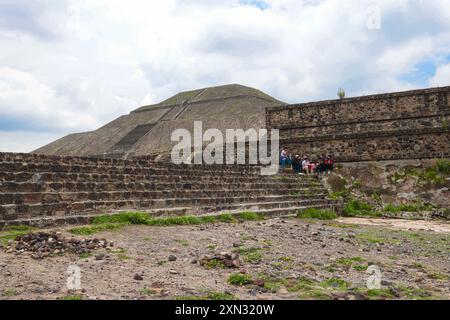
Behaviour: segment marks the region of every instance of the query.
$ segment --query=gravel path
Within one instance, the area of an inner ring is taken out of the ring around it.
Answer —
[[[0,248],[0,299],[166,299],[223,296],[245,299],[366,299],[370,298],[409,299],[450,299],[450,236],[448,223],[415,222],[408,225],[403,222],[366,219],[342,219],[326,222],[305,221],[296,219],[275,219],[271,220],[232,224],[162,227],[130,226],[116,231],[103,232],[87,238],[107,239],[114,246],[97,250],[90,255],[65,254],[36,260],[27,252],[17,255]],[[201,265],[197,262],[205,256],[210,257],[222,253],[239,253],[241,264],[236,268],[223,267],[219,264]],[[78,266],[81,272],[81,290],[69,291],[66,286],[69,266]],[[366,269],[375,266],[381,270],[381,290],[368,291],[366,285],[369,274]],[[250,284],[242,286],[231,285],[227,281],[230,274],[245,274],[254,281]],[[65,229],[54,229],[71,238]]]

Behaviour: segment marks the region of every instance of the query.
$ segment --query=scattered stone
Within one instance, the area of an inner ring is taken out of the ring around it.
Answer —
[[[135,279],[133,280],[142,281],[143,279],[142,275],[136,273],[133,278]]]
[[[80,240],[72,238],[70,239],[64,238],[61,233],[52,231],[53,232],[44,232],[30,233],[26,235],[19,236],[13,241],[11,240],[8,242],[7,253],[21,254],[26,252],[30,252],[32,258],[38,260],[54,255],[62,254],[66,252],[77,254],[88,253],[93,250],[107,247],[107,240],[91,239],[84,239]]]
[[[169,261],[173,262],[177,260],[177,257],[173,255],[170,255],[168,258]]]
[[[99,255],[98,253],[95,257],[96,260],[103,260],[105,258],[105,254],[101,253]]]
[[[175,275],[179,274],[179,272],[175,270],[171,269],[170,271],[169,269],[169,273],[173,275]]]
[[[255,280],[254,283],[256,286],[263,287],[265,286],[265,282],[263,280],[259,279],[257,280]]]
[[[223,266],[227,268],[238,268],[241,266],[241,262],[237,253],[232,253],[222,252],[222,253],[211,256],[205,256],[201,258],[199,262],[201,266],[206,266],[208,267],[212,265],[219,265]]]

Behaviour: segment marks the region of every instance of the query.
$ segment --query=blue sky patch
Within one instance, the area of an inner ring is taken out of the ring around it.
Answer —
[[[420,63],[415,66],[413,71],[409,73],[402,75],[400,79],[409,83],[418,85],[423,86],[427,86],[429,82],[430,78],[431,78],[435,75],[437,67],[433,61],[425,61]]]
[[[248,5],[256,7],[262,10],[265,10],[269,8],[269,6],[266,2],[258,0],[241,0],[241,2],[240,3],[244,5]]]

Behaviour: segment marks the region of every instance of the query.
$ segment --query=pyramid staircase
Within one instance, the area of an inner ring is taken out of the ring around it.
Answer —
[[[15,224],[27,224],[39,226],[86,223],[99,214],[109,214],[129,210],[144,211],[154,216],[187,215],[197,215],[224,212],[233,212],[252,211],[271,216],[284,216],[295,214],[300,210],[311,207],[335,209],[339,204],[326,198],[328,194],[318,178],[310,176],[301,176],[285,173],[274,176],[260,176],[260,168],[255,166],[185,165],[177,165],[140,159],[128,160],[49,156],[24,154],[0,153],[0,226]]]

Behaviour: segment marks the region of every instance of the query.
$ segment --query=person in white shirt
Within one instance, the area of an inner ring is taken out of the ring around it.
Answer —
[[[304,157],[303,161],[302,162],[302,169],[304,173],[309,174],[310,172],[309,168],[310,164],[309,159],[308,161],[308,157]]]

